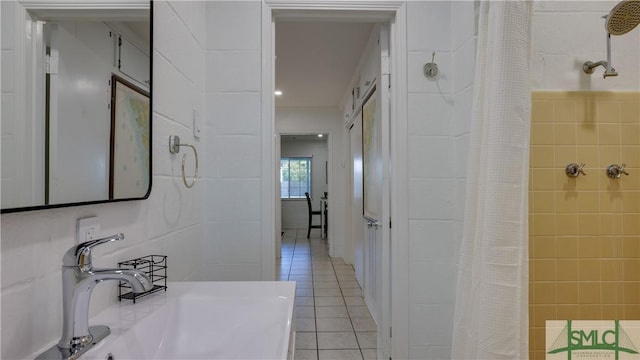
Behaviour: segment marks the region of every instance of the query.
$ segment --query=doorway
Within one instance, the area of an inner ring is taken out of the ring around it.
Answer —
[[[321,239],[328,239],[328,222],[326,218],[329,212],[323,208],[327,204],[329,185],[329,154],[328,141],[329,135],[324,133],[316,134],[280,134],[280,160],[279,175],[281,205],[280,216],[281,232],[287,229],[301,229],[320,234]],[[322,212],[316,216],[312,216],[311,221],[314,226],[320,224],[321,228],[308,228],[309,220],[306,194],[309,195],[312,210]]]
[[[376,22],[389,24],[392,53],[389,60],[390,72],[386,74],[394,87],[389,96],[391,106],[387,109],[393,121],[385,123],[382,130],[386,137],[383,147],[386,153],[386,164],[383,168],[394,175],[393,183],[388,176],[385,180],[386,191],[383,195],[382,215],[380,223],[383,255],[380,262],[380,291],[384,295],[378,305],[381,309],[378,324],[378,357],[385,358],[390,356],[406,358],[408,353],[408,318],[406,312],[408,299],[406,259],[408,255],[407,244],[408,223],[406,206],[393,206],[393,203],[406,204],[407,199],[406,190],[407,171],[406,158],[407,151],[406,136],[406,91],[406,4],[400,1],[380,3],[363,1],[358,3],[341,4],[329,1],[314,2],[313,6],[295,1],[290,2],[266,3],[263,7],[262,51],[263,57],[262,107],[265,124],[263,128],[263,149],[272,155],[273,165],[276,161],[278,151],[273,134],[277,133],[275,119],[276,107],[273,93],[275,89],[275,21],[325,21]],[[277,207],[275,167],[263,167],[263,188],[266,193],[272,193],[271,201],[263,205],[263,219],[273,218],[273,209]],[[274,221],[271,227],[265,224],[265,228],[277,236]],[[390,227],[391,216],[394,220],[394,227]],[[275,254],[271,253],[271,261],[275,260]],[[393,324],[393,339],[390,331]],[[390,288],[393,281],[393,294]],[[394,242],[389,242],[393,236]]]

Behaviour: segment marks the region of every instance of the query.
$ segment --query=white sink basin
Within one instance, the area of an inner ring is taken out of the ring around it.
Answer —
[[[81,359],[104,360],[110,352],[116,360],[133,359],[243,359],[288,359],[292,329],[295,289],[295,282],[185,282],[180,283],[169,283],[167,292],[156,294],[138,301],[135,305],[127,301],[106,310],[90,320],[90,325],[108,325],[111,329],[111,334],[92,349],[82,355]]]

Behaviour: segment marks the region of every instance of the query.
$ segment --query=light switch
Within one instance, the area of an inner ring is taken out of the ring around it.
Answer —
[[[199,139],[200,138],[201,128],[201,122],[200,115],[196,109],[193,109],[192,113],[193,123],[193,135],[195,139]]]

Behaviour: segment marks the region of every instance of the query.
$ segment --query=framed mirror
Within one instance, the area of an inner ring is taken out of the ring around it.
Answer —
[[[152,68],[152,1],[126,0],[110,2],[88,1],[60,2],[36,0],[1,1],[2,44],[1,171],[1,213],[111,202],[146,199],[151,192]]]

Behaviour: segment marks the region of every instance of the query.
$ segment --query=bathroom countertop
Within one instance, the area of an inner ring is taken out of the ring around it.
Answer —
[[[138,299],[135,304],[125,300],[106,309],[89,321],[90,325],[108,325],[111,329],[111,334],[83,355],[82,359],[104,360],[110,352],[117,360],[128,359],[287,359],[292,358],[293,348],[293,315],[295,296],[295,282],[261,281],[253,282],[167,282],[167,291],[157,293]]]

